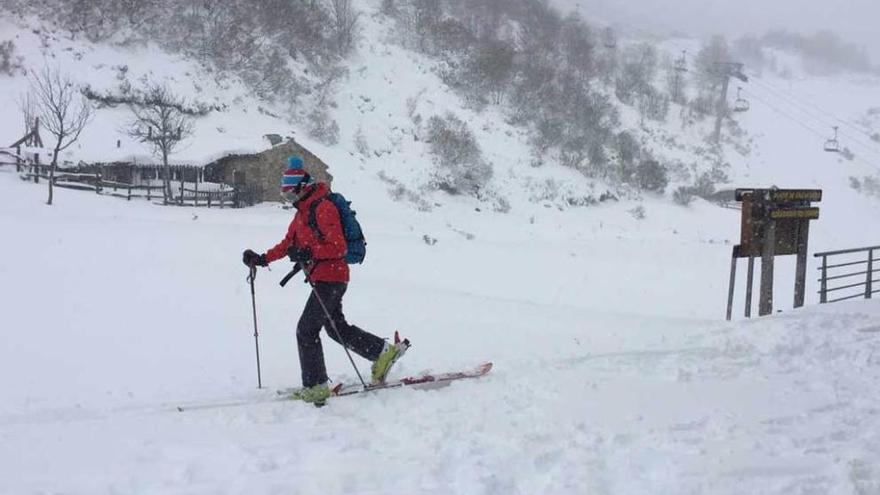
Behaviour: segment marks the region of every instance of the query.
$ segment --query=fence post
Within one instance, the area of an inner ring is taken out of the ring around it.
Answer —
[[[132,194],[132,185],[130,184],[128,185],[127,200],[129,201],[131,200]]]
[[[21,149],[20,145],[16,147],[16,172],[21,172]]]
[[[820,304],[827,303],[827,255],[822,255],[821,279],[820,294]]]
[[[34,174],[34,182],[38,184],[39,183],[40,163],[39,153],[34,153],[34,162],[33,169],[35,173]]]
[[[100,171],[96,173],[95,186],[96,194],[101,194],[102,188],[102,175]]]
[[[873,267],[873,249],[868,249],[868,262],[867,275],[866,286],[865,299],[872,299]]]

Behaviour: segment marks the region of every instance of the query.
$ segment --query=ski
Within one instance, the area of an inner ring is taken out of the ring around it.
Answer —
[[[361,385],[354,384],[350,385],[338,384],[331,390],[331,397],[338,397],[393,388],[409,387],[419,389],[429,389],[438,388],[449,385],[453,381],[464,379],[473,379],[481,377],[489,373],[494,365],[490,362],[486,362],[470,370],[435,374],[429,373],[400,379],[377,384],[369,385],[365,388]]]
[[[442,373],[432,373],[428,372],[382,383],[369,385],[366,388],[359,384],[349,384],[339,383],[332,388],[330,398],[347,396],[388,389],[398,388],[431,389],[444,387],[458,380],[479,378],[489,373],[493,367],[493,363],[487,362],[468,370]],[[245,406],[269,403],[284,402],[298,399],[290,399],[289,395],[294,389],[283,389],[275,392],[273,396],[262,395],[257,397],[219,402],[180,404],[173,408],[178,412],[205,410]]]
[[[405,387],[419,389],[431,389],[444,387],[457,380],[479,378],[489,373],[494,365],[490,362],[485,362],[469,370],[440,373],[425,373],[417,375],[365,386],[358,384],[350,384],[338,383],[331,390],[331,398],[340,397],[381,390]],[[276,392],[282,400],[297,400],[287,398],[295,389],[283,389]]]

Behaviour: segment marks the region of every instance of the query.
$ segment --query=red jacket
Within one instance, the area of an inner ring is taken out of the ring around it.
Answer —
[[[331,192],[325,183],[318,183],[313,193],[298,204],[296,213],[283,240],[266,252],[266,259],[270,263],[285,257],[290,246],[310,249],[313,257],[316,261],[310,279],[314,282],[336,282],[347,283],[349,279],[349,267],[345,260],[347,245],[343,232],[339,213],[335,205],[330,200],[322,201]],[[323,242],[308,224],[309,211],[312,205],[320,200],[315,212],[317,224],[323,236]]]

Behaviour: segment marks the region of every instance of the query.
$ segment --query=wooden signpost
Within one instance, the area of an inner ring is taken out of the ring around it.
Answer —
[[[745,316],[750,318],[755,258],[761,257],[761,276],[759,316],[771,315],[773,309],[773,287],[774,257],[781,255],[797,255],[795,283],[794,308],[804,305],[806,269],[809,229],[809,221],[819,219],[819,208],[810,206],[812,202],[821,202],[822,190],[796,189],[736,189],[735,199],[742,203],[741,243],[733,247],[727,314],[727,319],[731,320],[732,314],[737,262],[738,258],[748,258]]]

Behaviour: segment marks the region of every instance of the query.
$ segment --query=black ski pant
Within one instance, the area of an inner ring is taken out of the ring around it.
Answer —
[[[342,298],[347,288],[346,283],[316,282],[298,323],[297,330],[297,339],[303,386],[309,387],[328,381],[320,335],[321,327],[325,328],[328,335],[337,342],[346,346],[352,351],[370,361],[375,361],[381,353],[385,343],[383,339],[346,322],[342,309]],[[332,325],[320,303],[323,303],[332,320]]]

